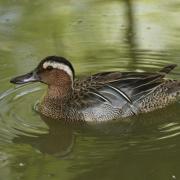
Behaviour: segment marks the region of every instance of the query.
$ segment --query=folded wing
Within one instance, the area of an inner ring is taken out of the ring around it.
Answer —
[[[121,108],[122,107],[127,104],[132,105],[133,103],[146,96],[153,91],[166,80],[164,80],[165,75],[171,71],[176,65],[168,65],[158,72],[156,73],[151,73],[145,72],[141,73],[137,72],[122,72],[124,73],[116,72],[109,72],[99,73],[91,76],[78,83],[82,84],[77,86],[82,88],[76,89],[77,90],[75,91],[82,95],[82,101],[89,106],[90,105],[92,105],[102,103],[108,103],[115,107]],[[75,88],[77,87],[76,82],[75,84]]]

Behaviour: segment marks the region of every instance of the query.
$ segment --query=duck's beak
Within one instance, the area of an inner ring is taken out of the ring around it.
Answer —
[[[40,78],[37,73],[36,70],[33,71],[24,75],[18,76],[14,78],[13,78],[9,81],[14,84],[23,84],[31,82],[36,82],[40,81]]]

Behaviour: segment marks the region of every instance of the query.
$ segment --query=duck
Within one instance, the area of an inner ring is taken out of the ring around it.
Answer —
[[[168,79],[164,77],[178,65],[174,64],[169,64],[157,72],[121,72],[115,71],[98,73],[85,77],[79,79],[75,78],[75,72],[72,63],[63,57],[57,56],[48,56],[41,61],[34,70],[28,73],[11,79],[10,82],[14,84],[23,84],[31,82],[40,82],[47,85],[47,91],[38,106],[38,112],[45,117],[66,121],[74,121],[97,122],[108,121],[120,119],[123,119],[130,116],[135,116],[139,114],[146,113],[165,107],[170,104],[174,103],[179,99],[180,93],[180,80]]]

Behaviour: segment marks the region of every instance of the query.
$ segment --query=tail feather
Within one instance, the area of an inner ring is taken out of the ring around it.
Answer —
[[[164,68],[159,71],[160,72],[168,74],[168,73],[174,69],[177,65],[178,64],[171,64],[164,67]]]
[[[173,97],[179,98],[180,96],[180,81],[178,80],[169,80],[166,86],[168,88],[167,91],[168,89],[168,94],[172,96]]]

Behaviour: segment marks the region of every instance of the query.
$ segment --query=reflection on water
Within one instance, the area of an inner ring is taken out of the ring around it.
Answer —
[[[22,143],[29,144],[34,148],[38,150],[42,153],[52,154],[57,156],[62,157],[67,156],[72,150],[74,141],[74,137],[73,133],[72,128],[67,125],[64,126],[60,123],[62,122],[58,122],[51,120],[47,120],[49,119],[42,118],[48,125],[49,126],[49,130],[48,134],[36,134],[36,136],[35,137],[24,135],[19,135],[19,136],[14,138],[12,142],[21,144]]]
[[[179,38],[179,4],[178,0],[165,2],[161,0],[156,1],[142,1],[120,0],[108,1],[104,0],[74,1],[45,1],[39,0],[34,2],[27,0],[22,2],[18,1],[8,1],[0,0],[0,84],[0,173],[2,179],[79,179],[99,179],[154,180],[168,180],[179,179],[180,175],[179,171],[180,161],[179,157],[180,141],[179,102],[165,109],[135,117],[128,118],[124,120],[93,125],[60,123],[40,116],[33,108],[44,92],[45,86],[38,84],[14,87],[9,83],[9,79],[18,74],[22,74],[34,68],[43,57],[54,54],[64,56],[71,60],[75,67],[77,76],[89,75],[96,72],[117,70],[122,71],[157,71],[167,64],[174,63],[179,65],[168,77],[179,79],[180,62]]]
[[[128,172],[129,170],[137,177],[143,177],[149,179],[161,177],[164,171],[163,168],[167,169],[166,176],[170,177],[180,171],[171,168],[170,164],[180,164],[177,155],[179,152],[179,131],[180,127],[179,120],[179,104],[177,103],[168,107],[168,108],[151,113],[129,118],[122,121],[107,122],[94,125],[65,123],[41,117],[33,110],[33,106],[37,99],[42,93],[43,89],[38,85],[29,85],[27,86],[21,86],[13,90],[9,90],[1,95],[0,107],[5,106],[0,117],[1,122],[0,137],[1,150],[0,159],[2,169],[10,168],[9,176],[16,174],[17,177],[26,177],[30,174],[34,173],[36,178],[33,176],[29,179],[56,177],[61,177],[61,173],[65,173],[65,179],[71,177],[78,179],[92,179],[92,177],[102,177],[106,179],[110,179],[121,175],[122,178],[133,179]],[[39,171],[44,171],[43,177],[39,175]],[[139,167],[144,169],[144,171],[139,170]],[[167,163],[164,167],[163,163]],[[109,173],[102,173],[104,171]]]

